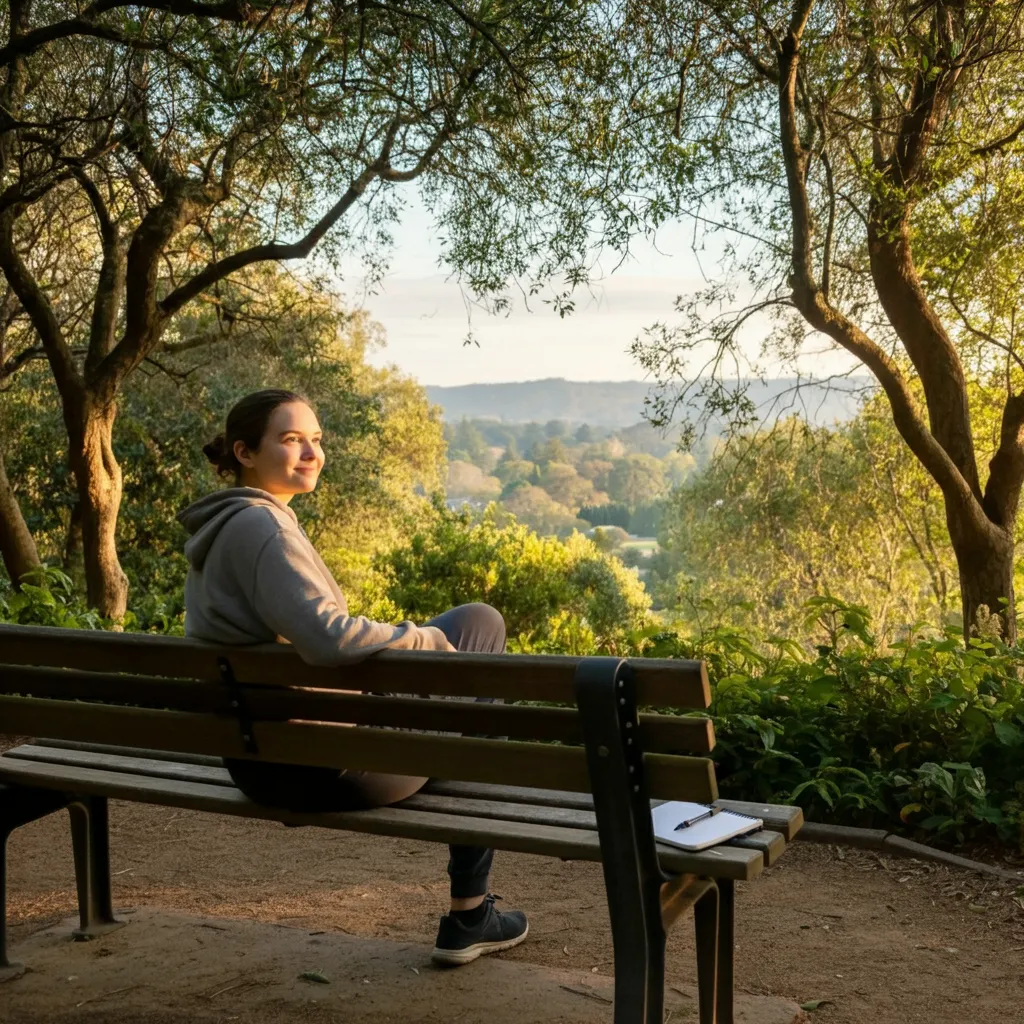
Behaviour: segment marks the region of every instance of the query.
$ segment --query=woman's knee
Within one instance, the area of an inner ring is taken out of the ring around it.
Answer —
[[[496,646],[504,649],[506,638],[506,626],[505,621],[501,613],[491,605],[479,601],[465,606],[471,616],[476,628],[480,633],[494,637]]]

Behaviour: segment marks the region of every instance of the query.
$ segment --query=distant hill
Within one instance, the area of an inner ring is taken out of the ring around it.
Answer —
[[[639,381],[615,382],[574,382],[559,378],[510,383],[476,384],[452,387],[426,386],[428,400],[442,407],[446,421],[458,421],[464,418],[492,419],[511,423],[546,422],[550,420],[565,420],[575,424],[585,423],[612,428],[622,428],[635,424],[642,419],[645,399],[652,385]],[[862,377],[847,379],[839,385],[844,391],[815,384],[803,384],[797,408],[817,424],[828,424],[853,418],[859,402],[858,390],[867,386],[870,380]],[[749,395],[767,414],[773,400],[789,391],[795,383],[794,379],[781,378],[751,384]],[[781,401],[786,406],[791,405],[791,395]]]

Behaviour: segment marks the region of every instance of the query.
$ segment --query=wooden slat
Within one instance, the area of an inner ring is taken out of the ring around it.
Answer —
[[[593,798],[589,793],[563,792],[518,786],[484,784],[459,781],[434,780],[428,783],[425,791],[439,794],[526,803],[545,803],[554,806],[587,810],[593,810]],[[762,819],[767,829],[781,834],[787,842],[792,841],[803,824],[803,813],[800,807],[723,799],[717,799],[716,803],[726,809],[735,811]]]
[[[392,807],[363,811],[328,814],[306,814],[284,811],[252,803],[236,789],[193,782],[147,778],[87,768],[71,768],[0,757],[0,781],[57,789],[68,789],[77,793],[249,817],[442,842],[475,845],[582,860],[601,860],[597,833],[582,829],[493,820]],[[669,871],[743,880],[758,876],[763,868],[763,857],[759,851],[724,846],[694,854],[670,848],[660,851],[662,866]]]
[[[125,755],[129,757],[138,757],[214,767],[222,767],[224,761],[219,757],[118,745],[93,743],[52,738],[36,738],[32,743],[38,747]]]
[[[530,804],[539,804],[593,811],[593,798],[589,791],[585,793],[553,790],[522,786],[486,784],[438,779],[429,781],[424,791],[438,794],[483,799],[489,799]]]
[[[84,767],[171,780],[200,782],[212,785],[235,786],[229,774],[217,758],[217,766],[199,765],[168,760],[109,753],[58,748],[26,744],[6,751],[0,758],[9,758],[76,768]]]
[[[162,780],[173,780],[228,787],[235,786],[227,770],[222,767],[189,764],[106,752],[74,750],[25,744],[8,751],[0,758],[0,773],[5,758],[76,768],[89,768]],[[586,810],[458,796],[447,796],[422,791],[395,806],[408,809],[491,819],[597,830],[596,817],[592,810]],[[735,840],[729,844],[762,852],[766,866],[771,866],[785,849],[785,838],[778,833],[763,830]]]
[[[222,646],[184,638],[4,625],[0,627],[0,661],[5,664],[190,677],[211,682],[220,680],[217,657],[227,657],[239,682],[280,685],[284,680],[290,685],[396,693],[501,697],[510,700],[535,700],[574,704],[573,677],[582,658],[565,656],[509,655],[416,651],[384,651],[358,661],[328,668],[305,665],[287,645]],[[640,704],[649,706],[704,709],[710,705],[710,688],[703,662],[665,659],[631,659]]]
[[[273,689],[262,687],[243,687],[251,717],[257,721],[294,719],[453,732],[575,743],[583,743],[582,723],[575,709],[478,703],[462,700],[436,700],[317,691],[292,687]],[[0,674],[0,694],[19,694],[68,700],[102,701],[195,713],[231,715],[230,695],[223,685],[188,680],[17,666]],[[714,748],[713,724],[706,718],[644,713],[640,717],[640,741],[646,751],[657,752],[673,751],[706,754]]]
[[[589,778],[583,748],[459,737],[450,737],[306,723],[260,723],[255,730],[261,760],[493,783],[517,782],[531,786],[590,792]],[[212,716],[32,698],[0,697],[0,720],[11,733],[115,743],[134,742],[161,749],[238,758],[247,758],[236,721]],[[649,753],[644,759],[650,795],[667,799],[712,800],[718,796],[713,766],[708,759]]]
[[[726,799],[720,799],[716,802],[725,809],[734,811],[761,819],[767,828],[781,833],[788,842],[792,841],[804,823],[803,811],[799,806],[781,805]]]
[[[785,850],[787,843],[785,838],[781,833],[763,829],[729,841],[727,845],[754,850],[761,852],[766,866],[770,866],[774,864]]]

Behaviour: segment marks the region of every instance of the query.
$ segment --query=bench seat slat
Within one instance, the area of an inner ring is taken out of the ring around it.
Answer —
[[[1,782],[68,790],[72,792],[271,820],[451,843],[492,846],[499,849],[556,856],[567,859],[600,860],[598,833],[584,829],[481,818],[398,807],[327,814],[302,814],[256,805],[233,787],[139,776],[96,769],[47,764],[2,756],[0,760]],[[686,872],[745,881],[759,875],[765,862],[760,850],[723,846],[694,854],[661,846],[659,853],[664,869],[676,873]]]
[[[239,682],[278,685],[285,679],[289,685],[365,691],[496,697],[574,704],[574,673],[582,657],[542,655],[479,655],[465,652],[385,651],[342,666],[327,668],[306,665],[288,645],[225,646],[179,637],[7,625],[0,627],[0,647],[3,663],[108,672],[113,663],[123,672],[162,676],[170,675],[219,682],[218,656],[228,658]],[[665,659],[631,659],[639,703],[646,706],[704,709],[710,705],[710,687],[703,662]]]
[[[28,744],[8,750],[1,759],[6,758],[71,767],[86,767],[152,778],[195,782],[230,787],[234,785],[227,770],[219,766],[203,766],[152,759],[148,757],[64,749]],[[487,794],[447,795],[429,791],[429,786],[396,806],[440,813],[596,830],[596,818],[592,809],[576,808],[532,803],[503,801]],[[785,837],[771,830],[762,830],[732,841],[732,845],[760,851],[764,855],[766,866],[771,866],[784,850],[786,843]],[[436,781],[432,787],[444,786]]]
[[[119,745],[93,743],[52,738],[35,738],[32,745],[42,748],[116,754],[132,757],[143,757],[149,759],[215,767],[223,767],[221,757]]]
[[[255,726],[260,760],[495,783],[517,781],[529,785],[590,792],[590,781],[583,748],[464,737],[451,737],[332,725],[266,722]],[[236,758],[247,757],[236,720],[212,716],[45,699],[4,696],[0,698],[0,718],[11,733],[25,735],[46,734],[68,739],[87,737],[113,743],[137,742],[157,748]],[[708,801],[718,797],[712,762],[708,759],[660,754],[645,755],[645,768],[650,794],[658,798]]]
[[[213,785],[235,786],[221,759],[214,759],[217,765],[198,765],[170,760],[120,754],[102,753],[25,744],[6,751],[1,757],[64,766],[72,768],[85,767],[163,779],[200,782]]]
[[[562,792],[521,786],[497,785],[445,780],[428,782],[427,790],[434,793],[529,803],[548,803],[553,806],[570,807],[585,810],[593,808],[593,799],[589,793]],[[782,834],[787,843],[792,841],[803,825],[803,813],[800,807],[725,799],[719,799],[714,802],[725,809],[760,818],[764,821],[766,828]]]
[[[574,708],[544,707],[332,692],[289,687],[247,686],[245,699],[253,721],[294,719],[433,730],[574,743],[583,743],[582,721]],[[32,667],[0,665],[0,693],[66,700],[106,701],[118,704],[186,712],[230,715],[230,694],[224,685],[191,680]],[[640,739],[646,751],[659,752],[675,751],[706,755],[714,747],[714,735],[711,720],[702,717],[640,714]]]

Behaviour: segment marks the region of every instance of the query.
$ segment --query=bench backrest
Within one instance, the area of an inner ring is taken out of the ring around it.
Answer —
[[[0,732],[236,758],[257,757],[262,760],[584,792],[590,791],[581,717],[575,707],[574,682],[582,657],[386,651],[347,666],[327,668],[306,665],[288,646],[224,647],[183,638],[0,625]],[[705,717],[643,712],[637,727],[650,797],[706,801],[718,798],[713,765],[706,755],[715,744],[711,721]],[[700,711],[709,706],[710,690],[703,662],[633,658],[627,662],[639,706]],[[480,698],[547,702],[558,706],[529,706],[478,702]],[[395,729],[437,730],[462,734],[394,733]]]

